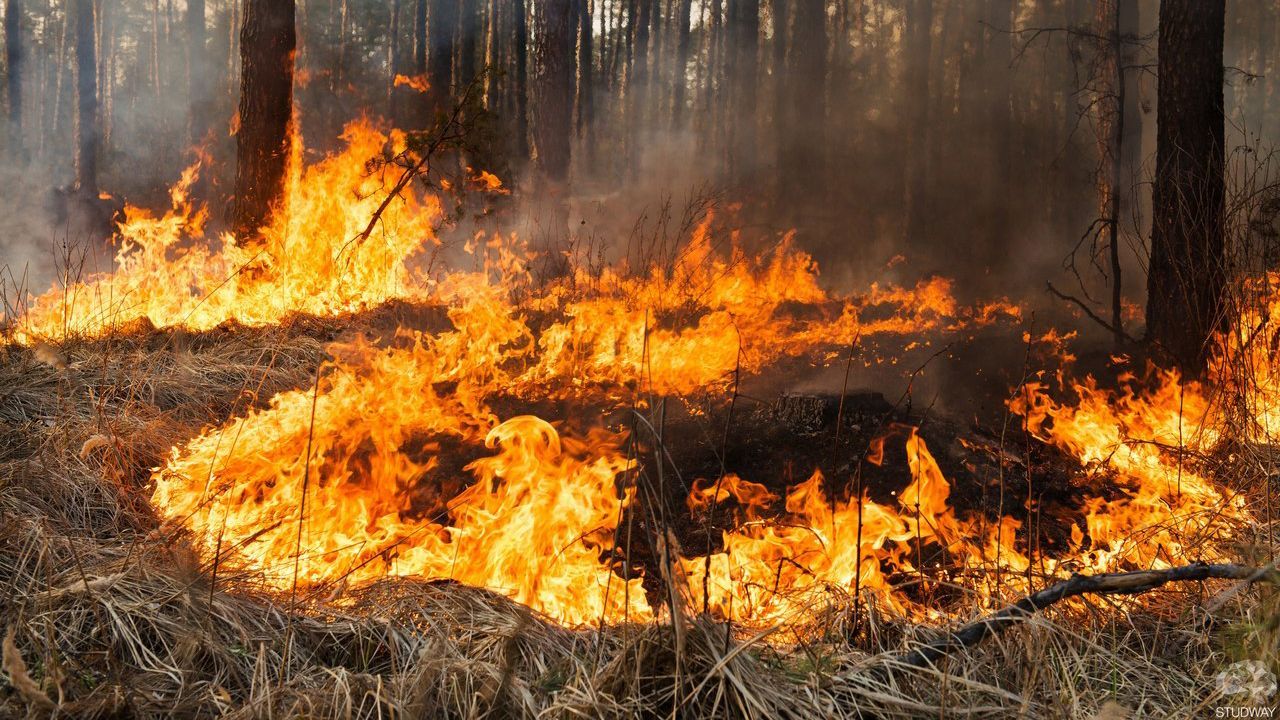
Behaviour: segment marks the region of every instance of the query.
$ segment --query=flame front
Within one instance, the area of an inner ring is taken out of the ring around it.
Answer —
[[[1007,302],[964,307],[943,278],[841,298],[821,288],[814,262],[785,237],[770,254],[752,258],[733,241],[718,251],[710,219],[700,225],[677,260],[664,268],[583,270],[537,285],[525,269],[530,256],[516,239],[496,237],[470,244],[482,270],[425,273],[416,262],[434,246],[440,200],[413,189],[388,206],[372,236],[362,237],[385,184],[366,159],[403,147],[404,139],[358,123],[346,130],[347,150],[307,168],[296,162],[287,200],[257,243],[202,239],[203,215],[185,199],[194,168],[173,193],[173,210],[159,217],[131,208],[120,230],[116,270],[56,288],[36,300],[13,334],[21,341],[105,333],[144,319],[157,327],[211,328],[222,323],[271,324],[298,312],[333,317],[398,297],[445,308],[451,327],[439,333],[405,329],[384,343],[361,339],[333,344],[313,387],[288,392],[173,449],[164,467],[155,471],[153,502],[165,517],[184,526],[212,557],[243,557],[274,588],[355,586],[390,575],[452,580],[494,590],[568,625],[654,619],[664,613],[625,553],[624,521],[637,507],[637,464],[623,431],[563,424],[498,409],[562,399],[607,411],[643,403],[646,398],[723,389],[739,375],[764,371],[787,357],[829,361],[858,337],[953,332],[1018,314]],[[877,442],[903,443],[912,480],[887,503],[836,488],[860,487],[846,477],[830,482],[817,471],[782,497],[737,475],[698,481],[688,501],[695,516],[732,499],[737,521],[707,556],[676,555],[669,577],[684,604],[749,626],[803,621],[832,600],[866,593],[896,611],[927,618],[944,612],[903,577],[943,574],[986,602],[1029,589],[1032,579],[1074,571],[1156,567],[1193,559],[1219,559],[1233,523],[1249,520],[1244,500],[1210,479],[1193,460],[1219,443],[1218,427],[1242,411],[1257,434],[1275,437],[1278,382],[1272,359],[1247,328],[1277,322],[1280,303],[1269,301],[1221,338],[1221,355],[1250,358],[1260,400],[1243,410],[1212,402],[1212,389],[1235,381],[1221,368],[1205,386],[1163,372],[1108,392],[1089,379],[1056,393],[1042,380],[1021,386],[1008,403],[1032,434],[1077,458],[1084,472],[1113,475],[1114,493],[1081,499],[1081,524],[1054,557],[1031,555],[1018,514],[958,513],[951,504],[951,485],[915,427],[894,427]],[[496,177],[480,173],[483,186],[502,188]],[[879,447],[865,461],[880,463]]]

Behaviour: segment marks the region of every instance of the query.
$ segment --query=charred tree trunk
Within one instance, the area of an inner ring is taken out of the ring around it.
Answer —
[[[198,144],[206,134],[209,112],[208,71],[208,60],[206,49],[205,0],[188,0],[186,20],[187,28],[187,79],[189,98],[188,139],[191,144]]]
[[[628,127],[628,168],[631,175],[638,173],[643,139],[643,131],[646,125],[649,79],[650,20],[655,0],[638,0],[633,6],[634,13],[633,32],[633,54],[627,86],[628,108],[626,116]]]
[[[929,111],[929,79],[928,72],[932,43],[933,0],[908,0],[905,18],[906,55],[904,77],[906,97],[905,197],[904,208],[907,246],[925,241],[930,211],[927,206]]]
[[[533,134],[537,181],[539,186],[539,194],[548,205],[548,233],[552,240],[560,241],[567,230],[564,197],[570,164],[575,68],[574,46],[576,23],[572,0],[543,0],[535,6],[535,54],[537,65],[535,80],[536,96]]]
[[[1223,50],[1225,23],[1225,0],[1161,0],[1159,21],[1158,64],[1157,162],[1153,192],[1153,225],[1148,279],[1147,338],[1167,353],[1185,373],[1196,374],[1204,367],[1213,333],[1218,328],[1223,310],[1226,276],[1224,229],[1224,169]]]
[[[794,45],[788,77],[789,98],[787,105],[794,113],[790,129],[786,134],[786,156],[782,171],[790,197],[797,204],[819,202],[825,182],[825,102],[826,50],[827,44],[825,0],[794,0]]]
[[[241,84],[237,138],[237,164],[232,226],[241,242],[248,240],[265,224],[272,209],[282,199],[286,178],[292,105],[292,90],[296,41],[294,0],[245,0],[240,42],[241,60]]]
[[[589,136],[594,103],[593,46],[593,22],[591,0],[576,0],[578,7],[578,122],[577,126],[578,134],[584,138],[588,152],[592,150],[591,140]]]
[[[432,0],[429,24],[429,57],[428,72],[430,113],[435,114],[443,114],[449,111],[452,98],[454,43],[456,35],[458,19],[458,0]]]
[[[460,0],[459,4],[460,18],[459,32],[460,36],[460,51],[458,65],[458,86],[460,94],[473,83],[476,76],[477,60],[477,41],[479,33],[479,12],[477,0]]]
[[[428,0],[416,0],[414,10],[414,27],[413,31],[414,41],[412,66],[414,74],[420,77],[427,75],[427,51],[428,39],[427,6]]]
[[[730,82],[732,89],[734,113],[731,127],[730,166],[735,181],[741,183],[749,180],[756,167],[757,140],[756,125],[757,84],[759,45],[759,0],[728,0],[728,24],[730,67]]]
[[[22,133],[23,103],[22,88],[22,80],[24,53],[24,42],[22,36],[22,0],[8,0],[4,11],[4,25],[6,49],[6,82],[8,101],[8,131],[9,155],[14,158],[20,158],[23,150]]]
[[[789,84],[792,80],[787,63],[790,26],[789,0],[773,0],[772,70],[774,83],[774,102],[772,127],[777,155],[776,162],[776,176],[780,186],[779,197],[792,198],[788,188],[789,179],[784,168],[788,163],[788,156],[793,144],[788,136],[794,116],[793,109],[789,104],[795,99]]]
[[[100,130],[98,124],[98,114],[95,18],[92,0],[74,0],[73,10],[74,14],[76,81],[75,150],[76,188],[83,198],[96,198],[98,194],[97,165],[100,146]]]
[[[675,70],[674,89],[672,117],[672,126],[678,128],[682,125],[684,118],[688,80],[687,76],[691,41],[691,30],[692,0],[679,0],[678,14],[676,19],[677,25],[677,56]]]
[[[512,0],[514,27],[515,83],[515,119],[513,133],[515,141],[515,156],[519,162],[529,158],[528,88],[528,48],[527,7],[526,0]]]

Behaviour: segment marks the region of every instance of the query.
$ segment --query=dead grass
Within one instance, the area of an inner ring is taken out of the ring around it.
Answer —
[[[1123,612],[1102,599],[1049,613],[927,670],[895,665],[893,655],[938,632],[876,615],[867,627],[850,628],[848,608],[837,603],[820,617],[808,637],[752,635],[697,617],[677,634],[668,624],[584,630],[562,629],[496,594],[447,582],[391,580],[351,591],[339,607],[321,597],[283,598],[266,592],[231,557],[214,564],[189,548],[180,529],[161,524],[146,501],[145,480],[168,448],[199,430],[287,388],[306,386],[325,352],[316,331],[285,328],[187,336],[148,332],[53,347],[0,349],[0,627],[3,643],[0,716],[59,717],[568,718],[1044,717],[1049,718],[1191,717],[1215,704],[1212,677],[1229,660],[1256,656],[1275,664],[1277,643],[1275,603],[1259,590],[1236,592],[1222,583],[1164,593],[1138,611]]]

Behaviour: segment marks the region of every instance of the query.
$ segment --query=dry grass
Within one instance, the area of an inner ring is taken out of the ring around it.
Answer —
[[[1048,613],[930,670],[896,666],[891,657],[937,631],[875,616],[869,627],[849,628],[847,607],[832,606],[807,637],[747,635],[703,617],[677,633],[667,624],[566,631],[495,594],[451,583],[390,580],[356,591],[338,608],[315,596],[291,601],[260,590],[253,575],[223,557],[216,567],[189,548],[180,530],[160,523],[146,501],[145,479],[168,447],[281,389],[308,385],[324,350],[314,333],[281,330],[217,332],[198,337],[145,333],[37,349],[0,348],[0,634],[4,634],[0,715],[40,717],[273,717],[358,718],[607,717],[1031,717],[1096,718],[1194,716],[1215,703],[1212,674],[1236,656],[1276,658],[1275,608],[1257,589],[1214,597],[1230,585],[1214,585],[1165,593],[1136,612],[1119,611],[1104,600]]]

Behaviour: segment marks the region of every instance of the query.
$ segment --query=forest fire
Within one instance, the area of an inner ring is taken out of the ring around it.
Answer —
[[[962,307],[939,278],[907,288],[873,286],[865,295],[838,298],[819,287],[814,262],[784,239],[772,254],[755,261],[735,245],[718,251],[709,220],[701,225],[670,268],[606,269],[534,285],[521,244],[501,237],[471,244],[484,269],[422,274],[412,262],[433,246],[438,200],[413,192],[384,217],[376,241],[350,243],[376,199],[363,159],[401,141],[358,123],[347,130],[348,150],[304,169],[295,163],[286,208],[264,234],[264,245],[245,248],[224,236],[213,249],[200,242],[203,213],[184,199],[194,167],[173,192],[173,210],[159,218],[133,208],[122,225],[117,270],[41,296],[16,332],[19,339],[109,331],[144,318],[153,325],[204,329],[231,320],[251,325],[277,322],[297,311],[331,316],[399,297],[445,307],[452,329],[434,333],[402,327],[387,345],[359,339],[332,345],[315,387],[277,394],[269,404],[177,446],[154,478],[154,504],[167,518],[188,528],[210,557],[241,556],[275,588],[358,586],[388,575],[448,579],[497,591],[567,625],[645,621],[671,612],[645,592],[644,574],[659,573],[677,587],[677,603],[749,626],[805,622],[819,606],[863,594],[897,612],[926,618],[946,615],[895,585],[891,577],[930,572],[924,556],[945,558],[945,572],[985,603],[1030,590],[1032,564],[1039,575],[1167,566],[1179,558],[1216,559],[1231,523],[1248,519],[1243,501],[1200,474],[1190,460],[1217,445],[1215,409],[1203,387],[1166,373],[1107,392],[1090,379],[1063,389],[1069,400],[1057,401],[1043,381],[1027,382],[1008,402],[1032,434],[1076,457],[1085,471],[1114,477],[1110,495],[1084,498],[1081,523],[1071,529],[1069,547],[1050,556],[1032,556],[1017,515],[958,514],[949,503],[950,483],[916,429],[904,425],[877,437],[864,461],[879,465],[884,443],[904,443],[911,482],[888,504],[855,494],[848,478],[811,477],[779,497],[763,486],[733,475],[696,482],[688,501],[693,513],[733,500],[738,527],[726,531],[709,556],[681,554],[675,536],[662,541],[673,565],[630,570],[620,527],[638,507],[637,460],[623,428],[588,427],[494,409],[558,398],[607,411],[726,387],[738,373],[763,373],[783,358],[831,359],[856,339],[890,333],[919,339],[1018,315],[1012,304]],[[456,489],[431,516],[414,502],[425,490]]]

